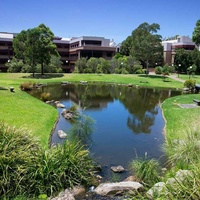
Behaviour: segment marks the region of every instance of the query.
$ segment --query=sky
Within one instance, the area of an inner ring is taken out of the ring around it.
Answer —
[[[5,32],[18,33],[24,30],[36,27],[42,23],[49,27],[55,36],[64,37],[64,38],[86,36],[97,36],[104,37],[108,39],[113,39],[118,44],[124,40],[141,24],[145,22],[150,23],[148,24],[156,23],[160,25],[160,30],[157,32],[164,38],[178,35],[191,37],[195,27],[196,23],[200,18],[200,0],[0,0],[0,32]]]

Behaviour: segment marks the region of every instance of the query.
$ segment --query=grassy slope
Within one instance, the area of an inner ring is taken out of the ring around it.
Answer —
[[[195,108],[182,108],[177,104],[189,104],[193,103],[193,99],[200,99],[200,94],[193,94],[189,95],[185,95],[177,96],[172,98],[166,99],[162,106],[165,118],[167,120],[166,129],[167,134],[167,138],[170,139],[184,138],[185,132],[186,131],[191,130],[197,128],[197,131],[200,127],[200,117],[199,112],[200,114],[200,108],[199,106]]]
[[[42,143],[44,145],[47,147],[50,134],[51,131],[53,127],[53,125],[57,118],[58,114],[56,109],[34,98],[26,93],[19,90],[20,89],[15,89],[15,92],[9,92],[9,90],[0,90],[0,120],[5,121],[7,124],[18,127],[22,127],[32,132],[32,134],[36,135]]]

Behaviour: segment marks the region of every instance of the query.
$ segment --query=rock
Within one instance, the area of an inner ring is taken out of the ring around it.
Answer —
[[[58,196],[54,198],[50,198],[50,200],[75,200],[74,196],[71,194],[70,190],[66,189],[67,190],[61,192],[61,194],[60,192]]]
[[[83,199],[84,196],[85,198],[86,192],[86,191],[84,187],[82,186],[77,186],[72,189],[70,191],[73,196],[78,199]]]
[[[115,194],[119,192],[124,192],[132,190],[139,190],[143,189],[143,185],[138,182],[126,181],[127,182],[110,183],[103,183],[98,186],[94,191],[96,194],[104,196],[111,194]]]
[[[124,172],[126,170],[120,165],[118,166],[112,166],[111,169],[113,172],[120,173]]]
[[[132,87],[134,85],[129,83],[128,86],[128,87]]]
[[[65,105],[60,103],[57,103],[56,106],[58,108],[65,108]]]
[[[134,176],[130,176],[128,177],[123,181],[138,181],[138,178]]]
[[[69,120],[73,118],[73,114],[71,113],[66,113],[65,115],[64,113],[64,118]]]
[[[62,130],[58,130],[58,134],[59,138],[63,139],[67,137],[67,133],[66,133],[63,131]]]
[[[87,81],[80,81],[81,84],[87,84]]]
[[[187,179],[188,179],[189,176],[191,178],[193,175],[191,171],[189,170],[178,170],[180,171],[176,172],[175,178],[178,182],[182,182]]]
[[[147,196],[151,199],[153,199],[154,196],[160,194],[164,191],[165,191],[166,187],[165,188],[165,183],[163,182],[159,182],[155,184],[152,188],[148,190],[146,194],[147,194]]]
[[[14,87],[9,87],[10,92],[14,92]]]

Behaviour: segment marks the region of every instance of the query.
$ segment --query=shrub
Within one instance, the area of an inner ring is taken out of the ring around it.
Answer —
[[[93,162],[89,156],[89,151],[84,148],[84,146],[77,142],[71,142],[67,141],[62,145],[55,146],[48,150],[44,150],[37,140],[26,131],[21,129],[17,130],[14,128],[8,127],[1,123],[0,127],[0,196],[3,198],[10,199],[17,196],[37,197],[41,194],[46,194],[49,196],[66,188],[81,184],[86,185],[90,183],[93,178]]]
[[[33,89],[34,87],[35,89],[36,83],[26,82],[25,83],[21,83],[20,85],[20,89],[24,91],[29,91]]]
[[[158,66],[159,67],[155,67],[155,74],[157,74],[161,75],[162,73],[162,67]]]
[[[184,83],[184,87],[186,87],[192,90],[193,89],[195,88],[196,82],[195,80],[189,79],[190,80],[186,80]]]
[[[43,92],[41,95],[40,99],[45,102],[46,101],[50,100],[51,94],[49,93]]]

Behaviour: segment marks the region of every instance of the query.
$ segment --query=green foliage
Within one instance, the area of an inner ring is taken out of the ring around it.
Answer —
[[[48,150],[44,150],[37,140],[25,130],[18,130],[8,127],[1,123],[0,126],[0,194],[1,197],[11,198],[20,195],[31,197],[38,197],[38,195],[43,194],[49,196],[66,188],[81,184],[88,185],[93,178],[93,162],[89,156],[89,151],[84,148],[80,143],[67,141],[62,145],[55,146]]]
[[[162,73],[162,67],[161,66],[157,66],[156,68],[155,66],[155,74],[161,75]]]
[[[184,83],[184,87],[186,87],[190,89],[194,89],[196,84],[196,81],[192,79],[188,79],[190,80],[186,80]]]
[[[121,51],[122,54],[127,56],[131,55],[135,57],[136,59],[140,61],[143,66],[143,68],[150,67],[148,66],[152,67],[154,66],[156,62],[158,62],[162,63],[163,57],[163,48],[161,44],[161,36],[155,33],[160,29],[160,27],[157,23],[149,24],[145,22],[145,23],[140,24],[134,31],[133,29],[132,35],[127,37],[125,41],[122,42]]]
[[[196,26],[197,27],[195,27],[193,32],[192,39],[198,47],[200,44],[200,18],[198,21],[197,19]]]
[[[75,62],[75,71],[73,72],[77,73],[75,72],[80,73],[84,73],[85,67],[86,69],[87,62],[87,58],[83,57],[79,59]]]
[[[159,182],[161,178],[160,178],[159,174],[160,170],[160,167],[158,161],[154,159],[150,159],[150,161],[145,154],[145,158],[143,159],[139,159],[133,160],[130,164],[130,169],[135,176],[139,179],[145,184],[149,187],[154,185],[155,183]]]
[[[27,31],[24,30],[15,37],[13,41],[13,46],[15,54],[16,59],[23,59],[23,61],[29,69],[24,70],[29,71],[34,74],[36,72],[36,68],[37,64],[40,64],[41,68],[41,74],[43,74],[46,67],[50,65],[52,55],[58,56],[58,54],[56,46],[53,42],[54,35],[53,34],[50,29],[43,24],[40,24],[38,27],[26,30]]]
[[[22,60],[18,60],[14,57],[13,59],[8,61],[6,64],[6,65],[8,68],[8,72],[14,73],[19,72],[21,72],[22,68],[24,65],[23,61]]]
[[[165,144],[165,150],[168,155],[169,164],[173,165],[175,163],[177,164],[175,165],[182,169],[188,169],[191,165],[199,162],[200,160],[200,156],[198,152],[199,150],[200,139],[200,135],[198,130],[191,130],[184,133],[183,131],[184,138],[179,138],[175,140],[169,140],[168,143]]]

